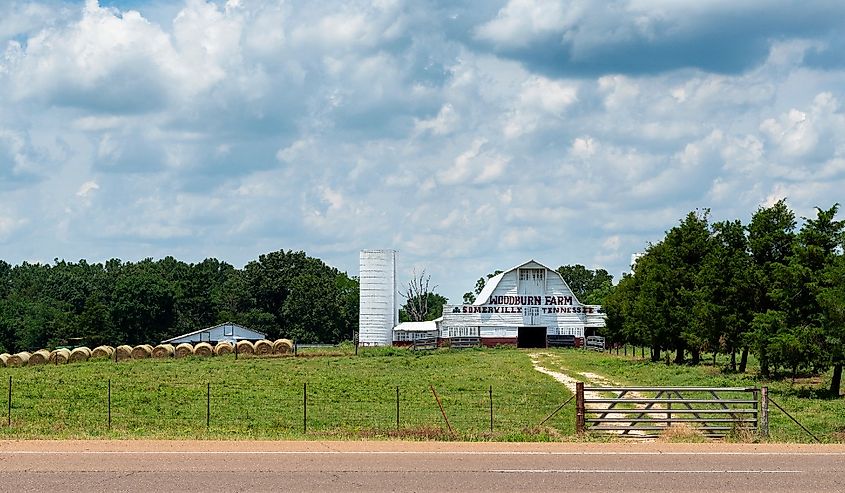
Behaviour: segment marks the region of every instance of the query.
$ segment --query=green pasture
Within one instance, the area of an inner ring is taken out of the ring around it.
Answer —
[[[539,428],[538,424],[571,394],[551,378],[533,370],[527,354],[512,349],[417,352],[400,349],[362,349],[356,357],[353,347],[302,349],[297,357],[245,358],[224,357],[129,361],[94,361],[63,365],[0,369],[6,381],[0,381],[0,392],[7,391],[8,379],[12,378],[11,424],[0,418],[0,438],[58,438],[62,437],[243,439],[248,438],[383,438],[493,440],[550,440],[573,434],[574,413],[560,413]],[[489,429],[492,388],[493,432]],[[109,384],[111,388],[111,428],[109,424]],[[446,415],[454,433],[450,433],[442,414]],[[443,413],[432,392],[432,386],[440,399]],[[396,421],[398,387],[399,425]],[[0,402],[8,402],[5,394]]]
[[[629,356],[570,349],[554,350],[481,349],[416,352],[395,348],[362,348],[356,356],[352,345],[335,348],[302,348],[296,357],[248,358],[221,357],[130,361],[99,361],[53,366],[0,368],[0,438],[183,438],[208,439],[335,439],[544,440],[609,439],[605,437],[578,438],[574,433],[574,402],[569,404],[542,425],[542,421],[572,395],[563,385],[534,370],[528,353],[537,353],[541,365],[593,384],[586,374],[598,374],[618,384],[644,386],[769,386],[772,398],[825,442],[842,441],[845,434],[845,399],[830,399],[815,390],[825,388],[824,376],[811,380],[761,381],[751,369],[745,374],[722,373],[723,361],[696,367],[652,362]],[[771,410],[771,441],[814,441],[772,405]],[[7,401],[9,377],[12,381],[11,409]],[[494,428],[490,430],[491,388]],[[432,392],[432,386],[442,402],[442,412]],[[398,388],[399,423],[395,420]],[[112,419],[109,427],[109,387]],[[443,413],[454,431],[450,434]]]

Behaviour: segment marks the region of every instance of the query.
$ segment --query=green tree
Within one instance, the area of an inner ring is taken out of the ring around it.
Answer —
[[[748,292],[753,292],[755,280],[752,260],[748,250],[748,244],[745,229],[739,220],[714,223],[712,227],[712,246],[704,259],[696,279],[697,286],[692,324],[706,342],[707,348],[713,352],[714,362],[718,351],[723,350],[731,356],[731,370],[736,372],[736,352],[738,348],[744,347],[746,335],[749,331],[753,313],[753,300],[748,296]],[[747,361],[747,349],[742,362]]]
[[[443,306],[448,303],[448,299],[441,295],[436,293],[428,293],[428,296],[418,296],[407,300],[399,312],[400,322],[413,321],[427,321],[434,320],[442,316]],[[420,306],[426,304],[425,316],[420,320],[412,320],[409,309],[413,306]]]
[[[604,269],[600,269],[590,270],[580,264],[573,265],[565,265],[558,267],[557,271],[567,283],[570,288],[577,299],[583,303],[592,304],[601,304],[603,298],[607,293],[612,285],[613,277]]]
[[[175,322],[175,295],[173,287],[160,276],[151,260],[134,265],[128,272],[122,273],[115,285],[114,300],[111,308],[118,338],[114,343],[137,344],[156,342],[173,333],[172,328]]]
[[[753,312],[755,317],[761,316],[771,310],[777,310],[781,304],[773,295],[773,289],[783,289],[783,277],[781,273],[791,257],[795,234],[796,221],[794,214],[783,198],[769,207],[761,207],[754,213],[748,226],[748,243],[754,266],[755,290],[749,292],[754,304]],[[768,376],[770,371],[767,338],[775,336],[773,332],[764,332],[771,324],[757,323],[754,330],[753,341],[749,340],[756,349],[760,365],[760,371],[763,376]],[[744,372],[745,350],[739,371]]]
[[[350,290],[357,288],[357,283],[350,281],[346,274],[328,266],[319,259],[308,257],[305,253],[281,250],[260,256],[258,260],[248,263],[244,269],[242,283],[246,292],[246,297],[240,309],[248,312],[272,314],[276,325],[267,331],[269,338],[283,335],[304,342],[334,343],[344,339],[357,328],[357,309],[351,305],[356,298]]]
[[[822,279],[816,292],[817,299],[822,309],[825,338],[825,343],[830,361],[833,366],[833,372],[829,392],[834,396],[839,396],[841,385],[843,363],[845,363],[845,257],[840,253],[832,264],[828,266],[823,274]]]
[[[473,304],[476,300],[476,296],[480,294],[483,290],[488,280],[502,273],[504,271],[498,270],[494,271],[496,272],[488,274],[485,279],[485,277],[479,278],[476,283],[474,290],[474,292],[470,292],[464,293],[463,298],[463,302],[466,304]]]

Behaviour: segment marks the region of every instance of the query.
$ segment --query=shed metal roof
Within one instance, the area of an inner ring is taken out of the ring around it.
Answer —
[[[234,330],[250,336],[254,335],[258,337],[244,337],[243,335],[239,335],[239,337],[247,339],[262,339],[266,338],[266,334],[260,332],[232,322],[226,322],[219,324],[184,334],[162,341],[162,343],[169,343],[180,339],[189,338],[192,336],[205,332],[209,332],[220,327],[228,325],[233,326]]]
[[[436,321],[424,321],[422,322],[403,322],[394,327],[393,331],[423,332],[426,331],[438,331]]]

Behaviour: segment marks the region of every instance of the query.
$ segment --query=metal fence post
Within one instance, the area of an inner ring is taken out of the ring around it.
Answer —
[[[8,402],[7,400],[8,408],[8,427],[11,427],[11,411],[12,389],[12,377],[10,374],[9,378],[8,395]]]
[[[582,435],[585,431],[585,413],[584,390],[584,382],[576,382],[576,432]]]
[[[671,402],[667,402],[667,415],[666,413],[667,419],[666,426],[671,428],[672,424],[672,404]],[[666,400],[671,400],[672,397],[671,394],[667,394]]]
[[[303,433],[307,433],[307,383],[303,382]]]
[[[761,389],[760,413],[759,420],[760,421],[759,430],[761,437],[766,438],[769,436],[769,427],[768,404],[769,401],[768,396],[768,388],[764,385]]]
[[[108,430],[111,430],[112,421],[111,406],[111,379],[109,379],[108,382],[107,403],[108,415]]]
[[[489,404],[490,426],[490,432],[493,433],[494,427],[493,401],[492,385],[490,385],[489,390]]]
[[[210,428],[210,382],[208,382],[207,385],[207,413],[206,418],[207,432]]]
[[[400,426],[400,393],[399,386],[396,386],[396,390],[395,388],[396,394],[396,427],[397,431],[399,430]]]

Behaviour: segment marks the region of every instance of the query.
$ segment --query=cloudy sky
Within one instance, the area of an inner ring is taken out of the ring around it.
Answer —
[[[302,250],[356,276],[361,248],[398,248],[403,276],[425,267],[442,293],[457,302],[481,275],[534,258],[552,266],[579,263],[620,275],[630,258],[695,208],[712,208],[712,217],[748,219],[756,208],[784,197],[800,216],[845,199],[845,2],[817,0],[597,0],[373,0],[367,1],[205,0],[0,0],[0,257],[10,262],[174,256],[190,262],[213,256],[239,266],[261,254],[280,249]]]

